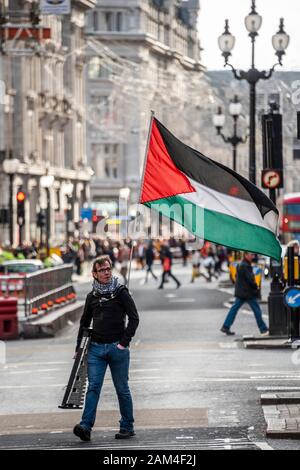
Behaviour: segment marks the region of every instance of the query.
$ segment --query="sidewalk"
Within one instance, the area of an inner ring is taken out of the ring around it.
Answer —
[[[266,436],[275,439],[300,439],[300,394],[295,394],[284,393],[278,394],[262,395],[261,401],[263,405],[263,410],[267,426]],[[265,403],[271,403],[269,404],[264,404]]]

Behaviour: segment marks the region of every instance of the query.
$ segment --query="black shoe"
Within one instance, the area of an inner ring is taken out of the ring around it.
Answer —
[[[73,433],[83,441],[90,441],[91,439],[91,435],[90,431],[89,431],[79,424],[78,424],[74,427],[73,432]]]
[[[231,336],[235,335],[235,332],[233,332],[228,328],[223,326],[220,331],[223,333],[224,333],[229,336]]]
[[[122,429],[115,435],[115,439],[128,439],[136,435],[134,431],[130,431]]]
[[[176,289],[179,289],[181,287],[181,283],[178,283],[176,287]]]

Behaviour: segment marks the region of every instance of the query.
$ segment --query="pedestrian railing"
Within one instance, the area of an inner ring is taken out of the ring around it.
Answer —
[[[0,276],[0,296],[10,296],[18,298],[21,312],[27,318],[39,315],[66,304],[75,300],[76,296],[72,281],[73,265],[69,264],[39,271],[35,273],[31,273],[24,275],[10,275]]]

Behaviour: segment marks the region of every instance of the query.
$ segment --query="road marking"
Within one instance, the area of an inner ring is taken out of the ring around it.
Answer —
[[[27,366],[40,365],[62,365],[69,364],[69,362],[63,361],[65,362],[60,361],[58,362],[33,362],[7,363],[8,368],[14,368]]]
[[[239,346],[238,346],[237,342],[233,343],[219,343],[220,348],[225,349],[238,349]]]
[[[181,299],[177,298],[175,299],[171,299],[170,298],[169,303],[190,303],[195,302],[195,299],[193,298],[187,298]]]
[[[165,297],[168,298],[174,298],[178,296],[175,294],[166,294]]]
[[[253,444],[254,444],[260,449],[266,451],[274,451],[274,447],[273,449],[268,443],[264,442],[253,442]]]
[[[218,288],[218,292],[219,290],[220,292],[233,295],[233,288],[229,287],[231,288]]]
[[[256,387],[256,390],[259,391],[300,391],[300,388],[298,387],[291,387],[287,386],[281,387],[282,386],[278,386],[276,387]]]
[[[266,382],[275,380],[272,378],[195,378],[181,378],[180,382],[183,383],[250,383],[264,381]],[[40,388],[46,389],[47,388],[65,388],[66,384],[43,384],[21,385],[10,385],[0,386],[0,390],[7,390],[12,389],[21,390]],[[167,383],[178,383],[178,377],[174,378],[158,377],[140,377],[137,379],[131,379],[130,382],[132,384],[142,384],[146,382],[152,382],[156,384]],[[299,381],[299,378],[283,378],[279,381],[284,382]],[[280,390],[277,386],[274,390]],[[299,387],[294,389],[299,390]],[[288,389],[286,386],[284,389]]]
[[[66,386],[65,382],[64,384],[49,384],[23,385],[14,385],[0,386],[0,389],[24,389],[41,388],[46,388],[53,387],[51,388],[60,387],[64,387]]]
[[[57,371],[61,371],[64,369],[60,369],[57,368],[53,369],[40,369],[17,371],[6,371],[2,373],[5,375],[11,375],[26,374],[39,373],[44,372],[42,373],[49,372]]]
[[[277,375],[270,375],[266,376],[252,376],[249,378],[254,380],[258,379],[260,380],[269,379],[289,379],[300,379],[300,376],[298,375],[281,375],[283,376]]]

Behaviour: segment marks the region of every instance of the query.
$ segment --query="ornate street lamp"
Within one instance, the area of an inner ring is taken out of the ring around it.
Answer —
[[[239,80],[245,80],[249,83],[250,91],[250,131],[249,154],[249,178],[251,182],[256,183],[256,98],[256,85],[260,79],[267,80],[271,77],[277,65],[282,65],[282,58],[289,44],[289,37],[284,30],[284,21],[281,17],[280,22],[279,31],[272,37],[272,43],[279,61],[268,71],[258,71],[255,66],[255,41],[262,24],[262,17],[256,11],[256,7],[255,0],[252,0],[252,4],[251,11],[245,19],[245,25],[252,43],[252,63],[251,67],[248,71],[236,70],[229,62],[229,58],[234,47],[235,43],[235,37],[230,33],[228,20],[225,20],[225,31],[218,39],[218,43],[225,61],[225,65],[231,67],[235,78]]]
[[[232,167],[234,171],[236,171],[237,163],[237,146],[241,143],[246,143],[247,137],[243,138],[237,135],[237,128],[238,120],[241,115],[242,111],[242,105],[239,100],[236,94],[234,98],[230,103],[229,108],[229,112],[233,119],[233,132],[232,136],[228,137],[223,134],[222,129],[225,123],[225,116],[222,111],[221,107],[218,108],[218,113],[213,116],[213,123],[217,131],[217,134],[221,136],[224,142],[232,145],[233,153],[233,163]]]

